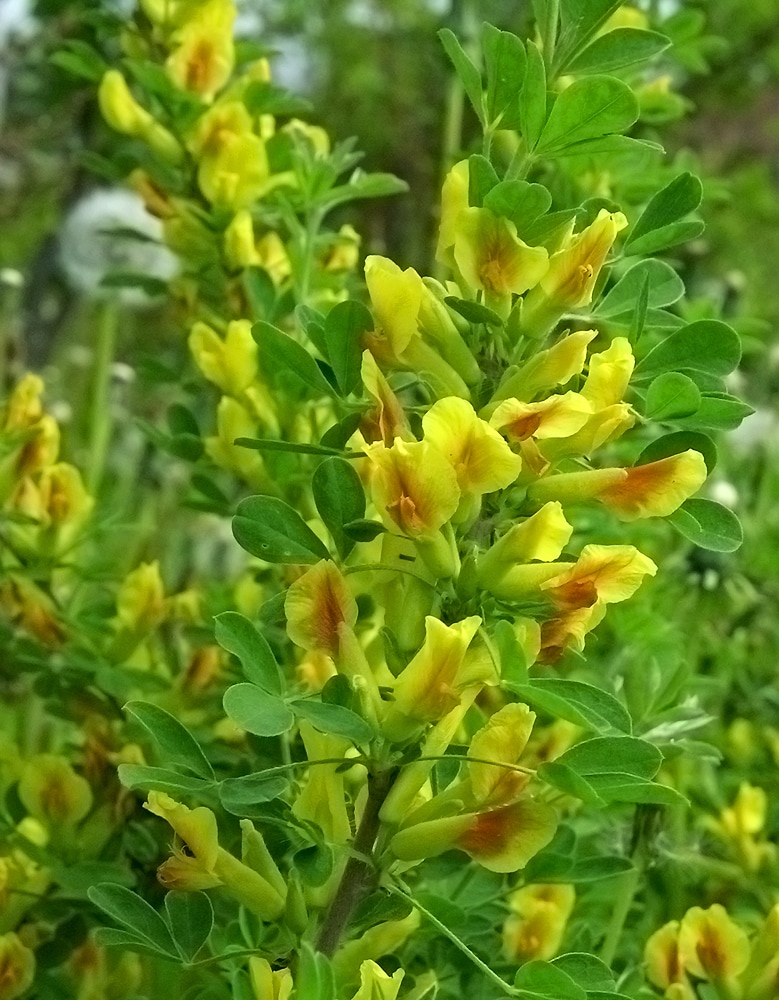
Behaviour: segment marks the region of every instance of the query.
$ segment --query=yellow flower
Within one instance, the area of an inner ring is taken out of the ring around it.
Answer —
[[[359,261],[361,237],[351,224],[343,224],[332,240],[332,244],[325,257],[323,263],[326,271],[351,271],[355,269]]]
[[[647,464],[625,469],[625,478],[608,487],[596,498],[623,519],[627,521],[650,516],[666,516],[674,511],[702,486],[708,474],[703,456],[695,450],[690,449],[682,453]]]
[[[481,805],[488,806],[513,801],[527,784],[528,776],[518,771],[484,762],[491,761],[513,765],[517,763],[525,750],[537,716],[525,704],[511,703],[496,712],[473,737],[468,752],[468,776],[473,797]]]
[[[44,390],[44,384],[38,375],[28,373],[17,382],[9,396],[4,409],[3,418],[3,428],[7,431],[25,430],[35,425],[43,415],[43,406],[40,398]]]
[[[257,357],[258,349],[251,332],[251,323],[247,320],[235,320],[228,323],[226,334],[223,340],[210,326],[200,322],[195,323],[191,331],[188,342],[193,358],[204,376],[229,396],[239,396],[256,378],[258,367]]]
[[[696,906],[687,911],[681,922],[679,933],[679,953],[685,969],[698,978],[718,982],[728,982],[738,977],[748,965],[751,951],[747,935],[730,917],[723,906],[716,904],[705,910]]]
[[[441,216],[439,226],[439,236],[435,259],[445,263],[451,263],[447,258],[446,251],[454,246],[457,233],[457,224],[461,212],[469,207],[469,166],[467,160],[462,160],[453,166],[447,175],[443,183],[441,204]]]
[[[280,284],[289,277],[292,272],[292,267],[286,247],[280,236],[274,231],[269,231],[261,237],[257,244],[258,264],[266,270],[276,285]]]
[[[523,887],[512,893],[508,900],[511,911],[503,926],[503,952],[508,961],[517,962],[551,959],[559,952],[565,930],[575,902],[575,890],[572,885],[560,884],[532,884]]]
[[[550,664],[556,662],[570,649],[580,653],[584,649],[586,637],[604,618],[606,611],[606,603],[595,603],[590,606],[564,611],[542,623],[540,631],[540,647],[538,657],[538,663]]]
[[[379,368],[373,355],[368,351],[364,351],[362,355],[361,373],[362,381],[366,391],[375,402],[374,408],[366,414],[361,422],[361,430],[364,437],[368,442],[379,441],[391,448],[394,439],[413,440],[405,410]]]
[[[232,25],[237,11],[231,0],[203,0],[172,37],[173,49],[166,62],[167,72],[173,83],[180,88],[196,94],[209,103],[231,77],[235,59]]]
[[[73,528],[79,526],[87,517],[94,503],[93,499],[86,491],[79,470],[67,463],[57,463],[44,469],[40,476],[39,485],[43,507],[49,523],[58,528],[68,527]]]
[[[498,808],[481,812],[463,813],[453,816],[423,821],[403,828],[395,834],[390,843],[391,850],[402,861],[413,861],[437,855],[452,849],[462,850],[481,865],[491,871],[502,873],[514,872],[524,867],[531,858],[551,841],[557,826],[556,812],[545,804],[528,800],[522,800]]]
[[[466,208],[457,217],[454,247],[454,258],[463,278],[471,289],[484,291],[489,305],[506,317],[510,308],[512,294],[521,294],[534,287],[543,277],[549,265],[548,254],[544,247],[529,247],[517,235],[516,226],[509,220],[496,216],[486,208]]]
[[[499,401],[513,397],[523,401],[530,401],[540,394],[545,394],[557,386],[566,384],[572,377],[581,373],[585,363],[587,346],[597,335],[595,329],[573,333],[563,337],[558,342],[548,349],[535,353],[532,358],[505,380],[499,387],[487,409],[491,411]]]
[[[252,216],[248,209],[244,208],[237,212],[225,230],[223,243],[226,262],[230,268],[237,270],[260,265],[260,258],[256,245]]]
[[[287,622],[287,633],[292,642],[308,651],[321,651],[337,659],[340,650],[342,629],[352,629],[357,619],[357,605],[343,576],[333,562],[323,560],[303,573],[289,588],[284,605]]]
[[[449,626],[429,615],[425,620],[425,640],[421,648],[396,679],[393,688],[394,701],[388,715],[387,727],[391,732],[396,728],[397,716],[419,723],[437,722],[458,704],[462,691],[469,686],[481,686],[487,678],[479,669],[472,671],[466,653],[481,624],[481,619],[475,615]]]
[[[116,131],[144,141],[163,158],[173,163],[178,163],[182,158],[183,152],[178,140],[145,109],[133,97],[123,76],[118,70],[109,70],[104,74],[98,89],[98,101],[103,116],[108,125]]]
[[[567,611],[590,606],[596,603],[615,603],[631,598],[647,575],[654,576],[658,570],[655,563],[632,546],[626,545],[619,546],[587,545],[574,565],[568,570],[541,583],[539,588],[561,610]]]
[[[635,363],[630,343],[625,337],[616,337],[607,350],[590,355],[588,374],[581,392],[595,411],[623,401]]]
[[[506,487],[516,479],[521,467],[521,458],[514,454],[501,436],[485,421],[479,418],[468,401],[455,397],[447,397],[434,403],[424,416],[422,421],[424,440],[445,456],[455,470],[460,491],[465,496],[480,496]]]
[[[288,1000],[293,990],[293,982],[290,970],[286,968],[273,970],[266,959],[254,956],[249,959],[249,973],[252,990],[255,1000]]]
[[[679,921],[673,921],[666,924],[652,935],[647,941],[644,952],[647,979],[655,986],[665,991],[673,984],[688,982],[679,948]]]
[[[240,437],[255,437],[258,429],[258,422],[243,405],[229,396],[223,396],[217,407],[217,435],[205,439],[205,450],[215,464],[235,473],[253,485],[261,485],[264,480],[264,467],[261,456],[255,451],[235,445],[235,440]]]
[[[500,403],[490,418],[490,425],[503,433],[509,440],[521,442],[533,437],[541,440],[566,437],[576,433],[585,425],[592,414],[592,406],[583,395],[575,392],[552,395],[538,402],[526,403],[516,399],[508,399]]]
[[[360,987],[351,1000],[396,1000],[397,995],[404,975],[404,969],[397,969],[391,977],[375,962],[367,960],[360,965]]]
[[[365,449],[372,466],[370,482],[373,502],[387,529],[415,538],[433,536],[454,515],[460,500],[460,491],[455,470],[445,456],[428,442],[405,442],[398,438],[389,449],[380,441]]]
[[[0,1000],[13,1000],[25,993],[31,986],[35,976],[36,964],[34,952],[24,945],[16,933],[10,932],[0,936]]]
[[[158,561],[141,564],[127,575],[121,585],[117,598],[117,616],[120,624],[129,631],[138,631],[147,632],[157,627],[167,616],[165,594]]]
[[[603,208],[593,223],[576,235],[571,234],[565,239],[563,247],[550,258],[548,268],[540,283],[540,290],[554,305],[566,310],[590,304],[596,282],[606,258],[619,232],[628,225],[626,217],[620,212],[612,214]]]
[[[478,564],[479,581],[484,586],[488,586],[490,580],[496,580],[515,565],[535,561],[550,562],[558,558],[570,539],[573,529],[566,519],[560,502],[553,501],[546,504],[532,516],[514,525],[492,545],[488,551],[479,557]]]
[[[346,803],[345,776],[338,764],[319,764],[308,772],[302,783],[292,807],[292,812],[298,819],[315,824],[319,827],[327,843],[341,847],[349,841],[351,830]],[[345,739],[317,732],[307,721],[300,722],[300,732],[308,759],[314,761],[335,758],[344,758],[349,744]]]
[[[40,754],[29,759],[23,768],[18,787],[19,798],[30,816],[41,821],[54,833],[61,827],[73,827],[86,817],[93,805],[93,796],[89,783],[75,771],[66,758],[51,754]]]

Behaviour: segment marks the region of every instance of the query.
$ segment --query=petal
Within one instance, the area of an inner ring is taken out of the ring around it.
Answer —
[[[358,611],[356,602],[342,574],[332,561],[323,560],[305,572],[289,586],[285,602],[288,637],[298,646],[309,651],[320,651],[336,658],[339,650],[339,629],[343,624],[351,628],[356,624]]]
[[[473,736],[468,753],[468,757],[497,762],[494,766],[474,759],[468,763],[468,772],[474,796],[478,803],[495,802],[506,802],[514,800],[527,782],[528,776],[516,771],[500,767],[500,763],[515,764],[519,761],[532,731],[536,717],[526,704],[512,703],[505,706],[493,715],[484,727]]]
[[[624,520],[655,516],[666,516],[674,511],[698,490],[708,476],[706,464],[700,452],[690,450],[655,462],[626,469],[626,478],[608,488],[597,498]]]

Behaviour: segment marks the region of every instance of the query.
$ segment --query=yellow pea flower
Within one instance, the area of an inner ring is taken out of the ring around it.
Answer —
[[[516,565],[530,563],[537,560],[548,562],[558,559],[571,537],[573,528],[566,519],[560,502],[551,501],[530,517],[514,525],[491,546],[488,551],[479,556],[477,567],[479,583],[490,590],[490,582],[495,582]]]
[[[622,401],[626,392],[635,364],[630,342],[625,337],[616,337],[607,350],[593,354],[590,358],[588,374],[580,394],[590,403],[594,412]]]
[[[357,604],[344,578],[334,562],[323,560],[306,571],[292,583],[288,590],[284,605],[287,622],[287,633],[292,642],[308,651],[321,651],[337,659],[340,652],[342,629],[353,629],[357,619]]]
[[[517,890],[511,894],[508,901],[511,912],[504,923],[502,934],[504,955],[509,961],[516,962],[551,959],[559,952],[562,941],[575,901],[575,890],[572,885],[560,884],[531,884]]]
[[[527,362],[509,376],[499,387],[487,408],[488,414],[494,410],[496,404],[502,400],[513,398],[524,401],[532,401],[536,396],[547,393],[559,385],[563,385],[576,375],[581,373],[585,364],[588,344],[598,335],[594,329],[572,333],[563,337],[551,347],[537,353]]]
[[[590,304],[596,282],[606,258],[619,232],[629,224],[621,211],[613,214],[602,208],[595,220],[578,234],[570,234],[564,241],[563,247],[550,257],[548,270],[541,280],[539,291],[554,305],[564,310],[576,308]]]
[[[375,962],[367,960],[360,965],[360,987],[351,1000],[396,1000],[399,989],[405,973],[403,969],[397,969],[391,977]]]
[[[405,720],[425,724],[438,721],[458,704],[462,692],[469,686],[481,686],[487,678],[478,664],[474,671],[466,656],[469,647],[481,624],[479,616],[472,616],[450,626],[429,615],[425,620],[425,640],[421,648],[396,679],[393,688],[394,701],[387,713],[386,729],[391,738],[401,738],[407,726]]]
[[[583,395],[574,391],[550,396],[538,402],[526,403],[516,399],[507,399],[500,403],[490,418],[490,425],[500,431],[511,441],[521,442],[533,437],[540,440],[568,437],[582,429],[592,414],[592,406]]]
[[[230,268],[237,270],[260,265],[260,257],[256,244],[252,216],[248,209],[243,208],[236,213],[224,232],[223,245],[225,260]]]
[[[98,90],[98,101],[103,116],[108,125],[116,131],[141,140],[149,145],[158,155],[172,163],[179,163],[184,155],[178,140],[133,98],[124,76],[117,70],[107,70],[101,80]]]
[[[705,910],[696,906],[687,911],[681,922],[679,932],[679,953],[685,969],[698,978],[709,981],[728,983],[737,978],[746,968],[749,962],[751,951],[747,935],[730,917],[723,906],[716,904]]]
[[[353,271],[359,262],[361,237],[354,227],[349,224],[343,224],[332,239],[332,244],[325,257],[323,263],[325,270],[330,271]]]
[[[366,961],[375,961],[386,955],[396,954],[403,944],[416,932],[420,925],[420,916],[418,910],[414,910],[402,919],[383,921],[370,928],[357,938],[341,943],[333,959],[333,967],[338,984],[350,985],[359,979],[360,968]]]
[[[604,618],[606,611],[606,604],[597,602],[592,605],[562,612],[554,617],[543,622],[540,629],[540,645],[537,662],[547,664],[555,663],[569,650],[580,652],[584,649],[586,637]]]
[[[583,607],[589,607],[596,603],[615,603],[631,598],[647,575],[654,576],[658,570],[656,564],[632,546],[626,545],[605,546],[592,544],[584,547],[578,560],[570,569],[540,584],[540,589],[559,609],[567,611]]]
[[[375,402],[375,406],[361,421],[361,431],[368,442],[379,441],[388,447],[392,446],[393,441],[398,438],[408,441],[414,440],[405,411],[369,350],[362,353],[361,373],[362,381],[366,391]]]
[[[383,522],[390,531],[399,532],[413,538],[430,537],[449,521],[457,509],[461,494],[454,468],[444,455],[428,442],[405,442],[398,438],[389,448],[379,441],[366,448],[366,454],[372,466],[370,480],[373,502]]]
[[[15,1000],[27,991],[31,986],[35,977],[36,963],[34,952],[23,943],[16,933],[10,932],[0,936],[0,1000]]]
[[[52,833],[63,827],[73,827],[86,817],[93,805],[92,789],[86,779],[77,773],[66,758],[51,754],[40,754],[29,759],[23,768],[18,787],[19,798],[30,816],[44,823]]]
[[[522,800],[491,810],[467,813],[424,821],[401,829],[391,839],[390,848],[401,861],[414,861],[438,855],[452,849],[462,850],[478,863],[490,871],[505,873],[517,871],[524,867],[530,859],[550,842],[556,830],[557,818],[555,811],[545,804],[529,800]]]
[[[436,253],[436,259],[444,263],[452,263],[446,252],[453,248],[457,234],[457,226],[460,213],[469,207],[469,166],[467,160],[462,160],[452,167],[445,178],[442,189],[441,206],[441,216],[439,226],[439,235]]]
[[[292,265],[285,245],[278,233],[274,231],[269,231],[261,237],[257,243],[258,262],[260,266],[266,270],[275,284],[280,285],[292,274]]]
[[[548,253],[544,247],[530,247],[518,237],[516,227],[510,220],[496,216],[486,208],[466,208],[457,217],[454,247],[454,259],[463,278],[471,289],[484,291],[487,304],[504,317],[510,312],[512,294],[521,294],[538,284],[546,273],[549,265]]]
[[[289,1000],[293,990],[293,981],[291,972],[287,968],[272,970],[270,965],[266,959],[254,956],[249,958],[249,975],[252,990],[255,1000]]]
[[[478,497],[506,487],[516,479],[521,469],[521,458],[512,452],[507,443],[493,427],[477,416],[469,401],[455,397],[447,397],[434,403],[422,419],[424,441],[446,457],[455,471],[459,488],[464,497]]]
[[[690,1000],[695,996],[688,981],[679,947],[679,921],[671,921],[659,929],[647,940],[644,951],[644,960],[647,979],[655,986],[664,991],[675,984],[683,985],[689,992]]]
[[[250,320],[235,320],[228,323],[225,338],[220,337],[208,324],[197,322],[192,328],[188,341],[191,353],[198,367],[205,377],[228,395],[238,397],[255,380],[258,370],[257,345],[252,336]]]
[[[41,472],[39,484],[42,501],[49,523],[58,528],[76,528],[86,519],[94,504],[93,498],[87,493],[79,470],[68,463],[57,463],[46,468]]]
[[[171,81],[181,89],[194,93],[207,102],[211,102],[216,94],[228,81],[234,68],[235,56],[233,37],[233,23],[237,11],[231,0],[203,0],[171,37],[173,48],[166,62],[166,68]]]
[[[159,561],[143,563],[127,575],[121,585],[116,600],[118,620],[121,626],[130,631],[139,631],[148,632],[160,625],[167,615],[167,607],[163,582],[160,574]]]
[[[473,737],[468,752],[468,777],[474,799],[481,805],[487,806],[514,801],[528,782],[528,776],[518,771],[485,762],[516,764],[525,750],[537,716],[525,704],[511,703],[496,712]]]
[[[262,458],[257,452],[234,445],[235,440],[240,437],[255,437],[258,430],[258,422],[244,406],[236,400],[228,396],[223,396],[217,407],[217,435],[205,438],[205,450],[214,463],[219,466],[233,472],[258,488],[262,487],[265,481],[265,473]]]
[[[43,408],[41,397],[44,390],[44,383],[40,377],[27,372],[16,384],[10,394],[4,408],[2,420],[2,426],[5,431],[14,431],[23,430],[31,427],[39,421],[43,415]]]

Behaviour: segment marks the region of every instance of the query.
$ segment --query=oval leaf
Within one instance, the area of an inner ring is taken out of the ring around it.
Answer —
[[[125,887],[111,883],[102,883],[88,889],[88,896],[91,902],[133,935],[155,950],[163,952],[172,957],[177,957],[177,950],[169,930],[163,919],[144,899]]]
[[[227,689],[223,698],[223,706],[226,713],[236,724],[246,731],[255,735],[264,737],[277,736],[290,730],[294,722],[294,717],[288,706],[280,699],[249,683],[240,683]]]
[[[220,646],[237,656],[241,663],[246,679],[267,691],[277,695],[282,693],[282,680],[278,665],[269,644],[253,623],[239,613],[227,611],[215,617],[215,637]]]
[[[291,703],[295,713],[310,722],[315,728],[324,733],[343,737],[359,744],[369,742],[375,735],[371,726],[358,714],[340,705],[308,699],[301,699]]]
[[[702,497],[686,501],[666,519],[686,538],[702,548],[720,552],[732,552],[737,550],[743,542],[743,529],[737,516],[726,507],[714,501]]]
[[[632,733],[632,720],[626,708],[612,695],[592,685],[579,681],[554,678],[538,678],[529,683],[509,686],[513,692],[532,706],[541,708],[556,716],[599,732],[611,730],[618,733],[628,734]]]
[[[174,717],[164,710],[155,705],[140,701],[130,701],[125,706],[125,711],[145,729],[157,746],[164,761],[178,764],[186,768],[199,777],[208,780],[214,780],[213,768],[195,739],[185,727]]]
[[[623,772],[640,778],[651,779],[658,771],[663,759],[661,752],[653,745],[644,740],[629,736],[620,737],[598,737],[579,743],[560,756],[554,763],[570,767],[579,775],[588,778],[592,775],[617,772]]]
[[[662,372],[690,369],[724,377],[735,369],[741,359],[741,346],[739,337],[735,330],[722,321],[706,319],[693,322],[672,333],[646,355],[636,367],[635,379],[646,378]]]
[[[186,962],[192,962],[206,942],[212,929],[214,920],[213,907],[207,895],[201,891],[194,892],[169,892],[165,898],[165,907],[168,921],[174,940]]]
[[[615,133],[622,133],[637,120],[639,111],[638,101],[629,87],[618,79],[607,76],[592,76],[574,82],[558,96],[538,143],[537,152],[551,154],[579,142]]]
[[[341,458],[333,457],[325,460],[319,464],[313,476],[312,487],[316,507],[342,556],[346,557],[354,545],[354,540],[344,534],[344,526],[364,517],[366,508],[365,496],[361,480],[354,468],[349,462]]]
[[[327,548],[293,508],[278,498],[260,495],[247,498],[239,503],[232,525],[234,537],[243,548],[251,554],[270,562],[293,564],[310,564],[330,557]]]
[[[667,372],[662,374],[651,383],[647,391],[645,413],[647,417],[660,421],[688,416],[695,413],[700,406],[702,397],[699,388],[688,376],[677,372]]]

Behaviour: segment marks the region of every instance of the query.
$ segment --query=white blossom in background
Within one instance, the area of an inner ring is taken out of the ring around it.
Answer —
[[[744,419],[740,426],[728,432],[728,444],[737,458],[744,454],[766,447],[775,447],[778,440],[779,426],[776,412],[768,407],[758,407],[755,411]]]
[[[317,72],[315,63],[303,37],[298,35],[280,35],[272,38],[268,43],[275,52],[270,57],[272,79],[274,83],[296,94],[312,93]]]
[[[33,5],[32,0],[0,0],[0,59],[2,53],[14,41],[19,41],[31,37],[37,29],[37,21],[33,14]]]
[[[736,509],[740,501],[740,496],[737,489],[733,483],[725,479],[716,479],[707,486],[707,491],[710,498],[718,502],[731,509]]]
[[[137,308],[150,305],[153,300],[141,288],[107,288],[102,286],[102,280],[113,273],[124,272],[168,282],[178,274],[179,260],[162,242],[162,226],[160,220],[148,213],[140,197],[132,192],[121,189],[103,189],[92,192],[80,200],[67,215],[60,231],[60,261],[63,271],[74,288],[92,298],[117,297],[122,304]]]

